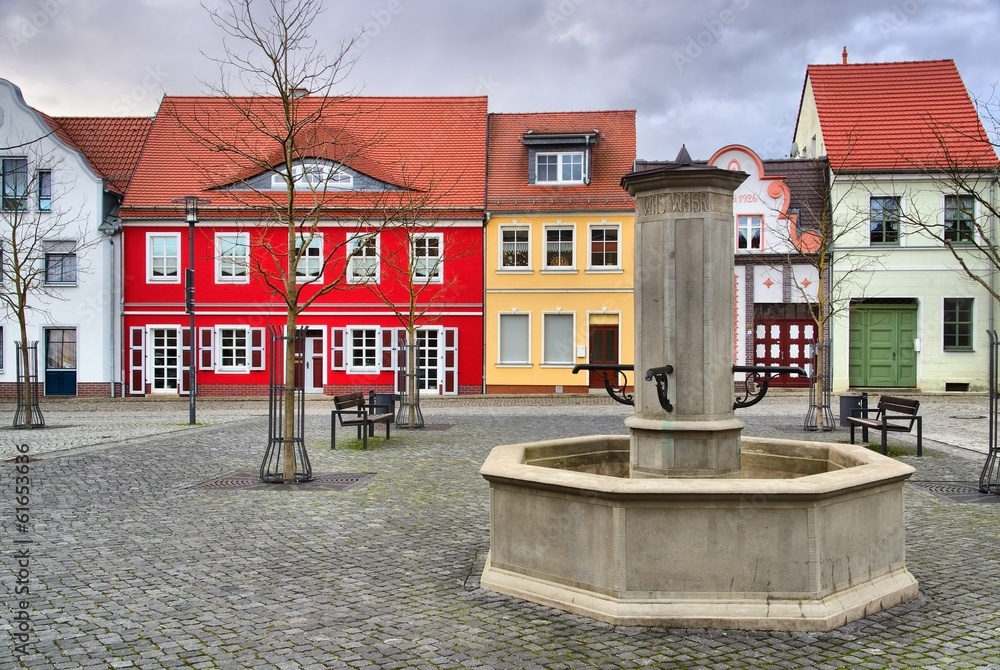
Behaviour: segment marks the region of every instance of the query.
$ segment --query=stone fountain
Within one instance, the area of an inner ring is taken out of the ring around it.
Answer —
[[[823,632],[915,598],[919,586],[906,568],[902,486],[914,468],[861,447],[840,444],[740,437],[743,426],[733,410],[733,192],[747,176],[743,173],[681,163],[623,177],[622,185],[635,197],[635,414],[625,420],[629,436],[593,436],[496,447],[480,470],[490,485],[491,547],[480,583],[484,588],[616,624]]]

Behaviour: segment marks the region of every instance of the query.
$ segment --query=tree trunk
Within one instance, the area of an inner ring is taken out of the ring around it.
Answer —
[[[823,372],[825,363],[825,358],[823,354],[825,339],[820,332],[817,339],[816,364],[815,376],[816,375],[815,393],[814,397],[821,407],[816,409],[816,421],[817,425],[816,430],[820,432],[824,431],[825,416],[825,412],[821,409],[825,391],[825,377]]]

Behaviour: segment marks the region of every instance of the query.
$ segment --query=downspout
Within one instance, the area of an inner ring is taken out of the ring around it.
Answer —
[[[996,210],[997,202],[996,198],[998,178],[995,175],[990,184],[989,198],[990,200],[990,243],[995,249],[997,242],[997,223]],[[997,268],[995,265],[991,268],[990,275],[990,290],[992,294],[990,297],[988,317],[989,323],[989,330],[991,333],[995,331],[995,308],[997,288]]]
[[[486,325],[488,316],[486,311],[487,305],[487,279],[488,281],[486,256],[488,245],[488,225],[490,218],[490,213],[488,209],[489,161],[489,145],[491,116],[488,112],[486,118],[485,141],[484,192],[484,202],[482,244],[483,251],[481,260],[482,274],[482,308],[483,315],[481,321],[483,328],[481,340],[481,359],[482,363],[481,378],[481,393],[485,396],[487,389],[487,340]]]

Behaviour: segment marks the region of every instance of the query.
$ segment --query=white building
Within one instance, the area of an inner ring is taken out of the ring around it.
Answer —
[[[8,303],[0,316],[0,396],[14,396],[17,369],[15,346],[24,337],[38,344],[38,379],[45,395],[120,396],[121,332],[117,209],[151,120],[142,118],[50,118],[26,104],[18,87],[0,78],[0,168],[3,192],[0,207],[4,303],[16,302],[17,288],[28,286],[26,332],[22,335],[16,315]]]

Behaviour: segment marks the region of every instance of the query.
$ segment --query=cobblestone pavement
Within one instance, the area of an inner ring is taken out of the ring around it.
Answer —
[[[1000,668],[1000,613],[996,604],[1000,556],[996,549],[1000,503],[960,503],[925,490],[928,483],[958,484],[977,480],[984,456],[987,401],[983,396],[922,397],[926,456],[900,455],[918,471],[906,489],[907,563],[921,585],[918,600],[826,634],[801,634],[616,627],[479,589],[478,580],[489,544],[488,486],[477,472],[492,446],[544,438],[625,431],[622,421],[632,410],[601,398],[428,398],[423,404],[425,430],[394,430],[391,441],[375,438],[366,452],[346,440],[329,450],[329,400],[307,402],[307,444],[315,473],[375,473],[371,480],[347,491],[285,490],[248,491],[196,488],[206,480],[258,467],[267,430],[263,402],[201,401],[198,427],[188,427],[186,402],[55,402],[44,405],[49,429],[0,432],[6,455],[0,465],[3,615],[0,619],[0,668],[696,668]],[[847,441],[848,431],[802,432],[803,395],[776,394],[737,415],[747,423],[746,434]],[[14,595],[19,568],[15,551],[30,548],[27,612],[31,616],[29,654],[18,657],[12,638],[20,605]],[[30,522],[24,531],[15,524],[15,444],[28,444],[30,459]],[[913,438],[893,434],[891,443],[912,453]]]

